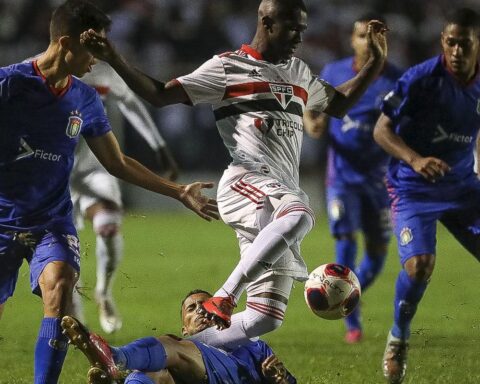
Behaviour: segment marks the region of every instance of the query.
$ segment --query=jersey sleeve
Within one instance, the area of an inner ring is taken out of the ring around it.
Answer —
[[[112,129],[107,118],[103,104],[97,92],[92,91],[92,95],[90,100],[84,108],[83,121],[82,131],[81,132],[84,137],[90,137],[101,136],[107,133]]]
[[[226,87],[226,76],[224,67],[221,60],[217,55],[203,64],[193,72],[187,75],[177,78],[177,79],[183,87],[193,105],[201,103],[217,104],[223,99]]]
[[[417,70],[416,72],[415,67],[406,71],[398,80],[395,85],[393,90],[386,95],[382,103],[381,108],[382,112],[386,115],[393,121],[398,121],[399,118],[403,116],[409,116],[411,110],[415,105],[417,99],[421,93],[421,83],[419,80],[419,75]]]
[[[308,110],[313,110],[321,112],[325,109],[333,98],[336,92],[334,87],[324,80],[320,79],[312,74],[308,86],[308,98],[306,108]]]

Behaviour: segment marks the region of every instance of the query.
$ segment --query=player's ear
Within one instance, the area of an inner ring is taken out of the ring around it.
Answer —
[[[72,40],[70,36],[66,35],[61,37],[60,37],[58,41],[63,50],[65,50],[67,51],[71,50],[72,42]]]
[[[182,336],[188,336],[188,332],[186,330],[185,326],[182,326],[181,332],[182,330]]]

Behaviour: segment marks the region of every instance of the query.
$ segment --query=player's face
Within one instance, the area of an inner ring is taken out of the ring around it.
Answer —
[[[351,45],[354,51],[355,57],[359,58],[363,58],[368,57],[369,53],[367,37],[367,28],[368,30],[367,24],[369,23],[363,21],[359,21],[354,24],[354,26],[351,38]]]
[[[75,75],[73,76],[81,77],[92,70],[93,65],[95,65],[96,61],[93,55],[84,47],[80,43],[79,37],[77,38],[71,38],[70,44],[68,46],[68,51],[65,57],[65,61],[68,67],[70,74]],[[101,31],[100,34],[105,37],[105,31]]]
[[[272,26],[272,29],[270,37],[270,43],[277,57],[281,60],[286,60],[292,57],[299,44],[302,42],[302,36],[307,27],[307,13],[299,9],[292,12],[291,16],[283,20],[277,19]]]
[[[198,293],[190,296],[186,298],[182,307],[182,333],[184,336],[193,335],[213,325],[214,324],[204,323],[204,317],[197,312],[203,302],[210,298],[211,296],[207,294],[203,293]]]
[[[463,27],[455,24],[448,24],[442,33],[441,40],[442,48],[448,68],[457,76],[467,81],[474,75],[479,51],[479,39],[474,28]]]

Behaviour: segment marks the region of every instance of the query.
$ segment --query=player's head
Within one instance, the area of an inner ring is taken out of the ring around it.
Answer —
[[[94,63],[94,58],[80,43],[80,35],[84,30],[93,29],[97,32],[104,34],[110,26],[111,20],[106,14],[93,4],[88,1],[82,0],[68,0],[53,11],[50,23],[50,44],[57,44],[63,59],[67,67],[68,72],[76,76],[82,76],[89,70]]]
[[[188,293],[181,303],[182,334],[184,336],[193,335],[213,325],[204,322],[204,317],[197,312],[201,305],[204,301],[213,296],[208,292],[200,289],[196,289]]]
[[[264,55],[271,61],[276,62],[288,59],[293,55],[295,50],[302,40],[302,35],[307,27],[307,12],[303,0],[262,0],[258,10],[258,14],[257,35],[263,40],[264,46]]]
[[[353,24],[351,39],[351,45],[354,52],[355,57],[363,61],[368,59],[369,52],[367,38],[367,25],[370,20],[376,20],[380,21],[385,24],[387,24],[385,20],[381,15],[371,12],[362,15],[355,20]]]
[[[476,65],[478,60],[479,48],[480,26],[480,15],[476,12],[468,8],[462,8],[453,11],[447,16],[441,36],[441,42],[443,51],[447,65],[450,71],[463,80],[468,82],[475,73]]]

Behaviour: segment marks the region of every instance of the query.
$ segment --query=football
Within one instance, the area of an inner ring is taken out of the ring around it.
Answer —
[[[308,306],[316,315],[322,318],[330,320],[339,319],[349,315],[355,308],[359,301],[361,293],[361,289],[359,281],[356,275],[348,268],[343,265],[332,263],[319,266],[311,272],[308,279],[305,284],[305,299]]]

